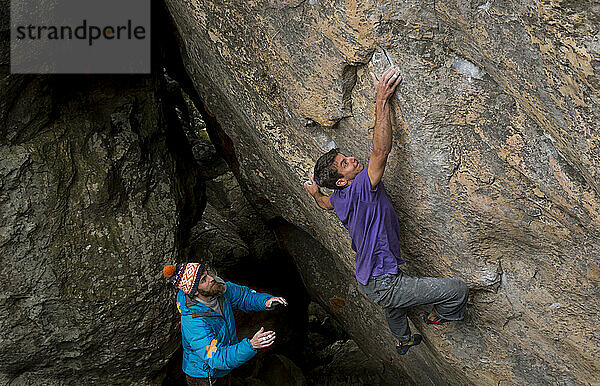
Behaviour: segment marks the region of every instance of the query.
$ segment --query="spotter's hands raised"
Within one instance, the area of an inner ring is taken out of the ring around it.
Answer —
[[[267,308],[271,308],[278,304],[280,304],[286,306],[288,305],[287,301],[282,297],[272,297],[267,300],[266,299],[265,305]]]
[[[271,331],[264,331],[263,326],[253,337],[250,341],[251,344],[254,349],[260,349],[268,347],[272,345],[275,340],[275,332]]]

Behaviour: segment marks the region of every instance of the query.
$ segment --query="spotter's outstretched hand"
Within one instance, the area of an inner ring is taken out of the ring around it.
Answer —
[[[271,331],[267,331],[265,332],[263,326],[256,333],[250,341],[251,344],[254,349],[260,349],[268,347],[272,345],[276,338],[275,332]]]
[[[278,304],[280,304],[286,306],[288,305],[287,301],[282,297],[273,297],[266,300],[265,305],[266,307],[271,308]]]

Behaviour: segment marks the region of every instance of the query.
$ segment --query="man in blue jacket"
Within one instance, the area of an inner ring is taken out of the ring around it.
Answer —
[[[250,339],[238,340],[232,308],[236,308],[246,312],[252,311],[271,310],[278,304],[287,305],[287,301],[283,298],[257,292],[246,287],[222,280],[209,274],[202,263],[181,263],[176,266],[170,265],[164,267],[163,272],[172,284],[179,289],[177,296],[177,307],[181,315],[181,323],[183,354],[182,367],[189,385],[211,385],[226,384],[230,382],[229,372],[250,359],[256,354],[257,350],[271,346],[275,339],[275,332],[261,329]]]

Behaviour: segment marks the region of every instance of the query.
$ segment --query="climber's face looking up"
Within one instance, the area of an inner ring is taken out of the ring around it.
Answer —
[[[338,153],[334,158],[333,165],[335,168],[343,177],[338,179],[336,183],[337,187],[344,187],[351,183],[359,172],[363,171],[364,165],[358,161],[355,157],[351,156],[346,156],[342,153]]]
[[[342,189],[349,185],[364,168],[364,165],[358,161],[354,156],[346,156],[340,152],[335,148],[322,155],[316,162],[314,172],[314,180],[319,186],[323,186],[332,189]]]

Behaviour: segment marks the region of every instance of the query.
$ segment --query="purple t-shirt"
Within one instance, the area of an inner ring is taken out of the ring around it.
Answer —
[[[330,201],[337,215],[349,233],[352,241],[351,245],[356,254],[356,278],[359,283],[367,285],[369,277],[397,273],[399,264],[403,264],[399,243],[400,229],[398,219],[393,207],[386,193],[382,181],[372,190],[368,174],[368,165],[365,165],[364,169],[358,174],[350,185],[341,190],[336,190],[330,197]]]

